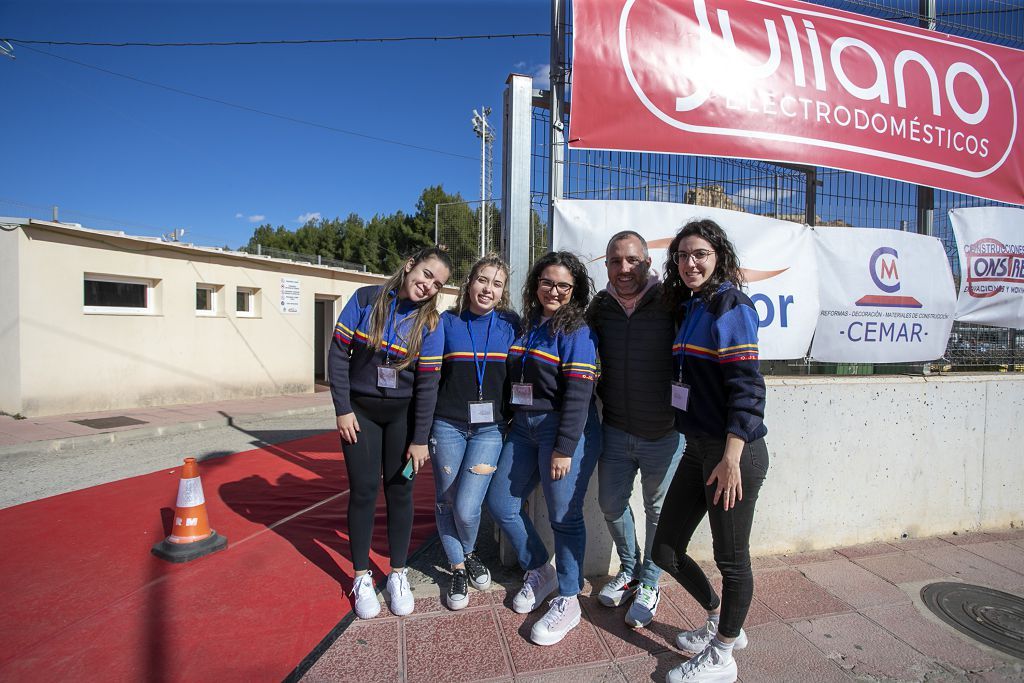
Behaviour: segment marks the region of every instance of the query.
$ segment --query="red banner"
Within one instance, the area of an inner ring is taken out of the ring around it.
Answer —
[[[1015,203],[1024,203],[1024,155],[1020,119],[1024,104],[1024,52],[789,0],[575,0],[573,8],[573,69],[570,148],[633,150],[760,159],[835,167]]]

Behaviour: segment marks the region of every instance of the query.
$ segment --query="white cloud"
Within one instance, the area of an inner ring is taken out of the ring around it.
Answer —
[[[304,225],[311,220],[319,220],[323,217],[320,212],[310,212],[299,215],[295,220],[296,222]]]
[[[522,70],[526,68],[527,64],[525,61],[517,61],[513,66],[514,69],[518,70]]]
[[[265,217],[264,215],[250,215],[247,220],[251,223],[258,223],[264,221]]]
[[[761,186],[763,187],[746,187],[736,193],[731,195],[732,199],[738,204],[749,207],[759,204],[779,202],[784,202],[794,194],[792,190],[784,189],[779,189],[777,196],[774,188]]]
[[[238,219],[239,219],[243,218],[243,214],[239,212],[235,214],[235,218]]]
[[[549,64],[545,63],[543,64],[533,66],[529,72],[534,82],[534,87],[546,89],[550,86],[550,68]]]

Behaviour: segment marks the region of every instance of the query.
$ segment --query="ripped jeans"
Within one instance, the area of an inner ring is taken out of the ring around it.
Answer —
[[[435,418],[429,441],[429,447],[435,484],[435,514],[437,527],[443,548],[451,565],[462,564],[466,553],[474,551],[480,522],[481,508],[502,448],[503,434],[498,424],[472,425],[442,418]]]

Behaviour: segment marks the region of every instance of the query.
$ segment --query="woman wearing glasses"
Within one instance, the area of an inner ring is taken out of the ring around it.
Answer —
[[[528,275],[523,294],[524,330],[509,351],[508,375],[510,381],[513,418],[487,497],[488,508],[511,542],[525,575],[521,590],[513,598],[513,609],[520,614],[535,610],[557,588],[557,597],[551,601],[548,612],[532,627],[531,640],[539,645],[553,645],[580,622],[581,612],[577,597],[584,584],[582,570],[586,537],[582,502],[600,450],[600,427],[592,400],[596,373],[596,340],[583,319],[589,301],[591,284],[585,268],[578,258],[569,252],[551,252],[537,261]],[[523,509],[523,502],[538,485],[542,485],[555,544],[555,569],[548,563],[550,554]]]
[[[664,287],[665,297],[682,319],[673,349],[675,361],[672,395],[677,427],[686,439],[685,451],[665,499],[653,544],[654,561],[680,583],[707,611],[707,622],[695,630],[679,633],[675,644],[692,658],[668,672],[667,682],[736,681],[737,673],[733,652],[748,644],[742,626],[752,598],[753,584],[749,553],[749,540],[756,500],[768,468],[768,454],[764,440],[765,385],[758,366],[758,318],[751,300],[740,289],[744,282],[736,252],[722,228],[709,219],[687,223],[670,244]],[[718,597],[698,564],[685,553],[695,529],[706,515],[709,519],[715,560],[723,578],[722,597]]]

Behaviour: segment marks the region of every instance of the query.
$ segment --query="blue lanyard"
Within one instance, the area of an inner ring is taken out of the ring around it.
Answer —
[[[474,364],[476,369],[478,384],[478,400],[483,400],[483,382],[486,369],[489,338],[496,313],[492,310],[488,321],[486,338],[483,353],[483,363],[478,362],[476,346],[472,328],[472,321],[467,321],[467,325],[472,347]]]
[[[397,335],[397,323],[396,318],[398,297],[397,292],[391,304],[389,315],[384,332],[385,340],[385,365],[390,366],[390,352],[394,344],[394,340]],[[389,328],[391,333],[389,337],[388,333]]]
[[[683,376],[683,367],[685,359],[685,350],[686,344],[690,337],[690,335],[695,329],[705,311],[703,307],[695,315],[693,310],[698,304],[699,300],[691,299],[687,307],[688,309],[686,319],[681,338],[682,346],[680,350],[679,372],[678,375],[679,381],[682,382]]]
[[[525,368],[529,353],[533,346],[534,338],[538,331],[542,328],[545,323],[541,323],[543,324],[531,329],[530,333],[527,337],[526,345],[523,352],[521,370],[520,383],[525,382]]]

